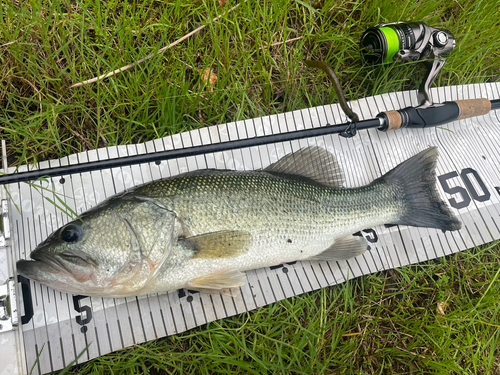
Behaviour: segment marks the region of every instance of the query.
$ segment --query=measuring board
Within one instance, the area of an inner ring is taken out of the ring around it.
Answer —
[[[402,226],[380,226],[366,229],[360,233],[370,242],[371,250],[349,261],[327,262],[303,261],[247,272],[248,283],[241,287],[239,296],[212,295],[184,290],[162,294],[117,299],[76,296],[57,291],[23,278],[17,278],[17,295],[23,344],[15,350],[23,350],[24,364],[16,367],[16,357],[0,364],[0,374],[12,374],[15,368],[21,373],[34,366],[34,374],[42,374],[64,368],[89,346],[77,363],[129,346],[168,335],[179,333],[212,321],[238,314],[296,295],[339,283],[358,276],[437,258],[477,246],[500,238],[500,111],[493,111],[484,116],[454,122],[437,128],[401,130],[385,133],[373,129],[359,131],[355,137],[347,139],[332,135],[247,148],[166,161],[63,176],[31,184],[19,183],[9,185],[11,224],[11,249],[16,260],[28,258],[31,250],[51,233],[72,219],[51,203],[58,202],[56,195],[79,215],[110,196],[137,185],[193,170],[210,168],[244,170],[264,168],[289,153],[311,145],[323,147],[335,155],[344,171],[346,182],[344,187],[355,187],[367,184],[407,159],[430,146],[438,146],[440,155],[437,166],[438,191],[463,223],[461,231],[443,233],[439,230]],[[140,144],[104,148],[38,164],[40,169],[241,139],[342,123],[346,120],[339,105],[334,104],[204,128]],[[361,119],[374,118],[379,112],[418,105],[416,91],[375,96],[352,102],[351,106]],[[500,97],[500,83],[434,88],[431,94],[435,102],[463,99]],[[3,342],[1,334],[2,350],[13,341]],[[22,166],[18,171],[26,171],[30,167]]]

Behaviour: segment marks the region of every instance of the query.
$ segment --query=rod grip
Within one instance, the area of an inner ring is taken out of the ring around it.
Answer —
[[[383,117],[385,114],[386,128],[382,130],[385,131],[396,130],[400,128],[402,123],[402,119],[400,113],[396,110],[392,110],[390,111],[383,112],[376,117]]]
[[[491,101],[484,98],[479,99],[459,100],[455,101],[460,109],[460,115],[458,120],[460,120],[477,116],[485,115],[491,111]]]
[[[401,128],[421,128],[432,127],[448,123],[450,122],[487,114],[491,109],[491,102],[487,99],[481,98],[477,99],[461,100],[439,104],[426,108],[421,108],[409,107],[399,110],[388,111],[380,113],[377,117],[382,118],[385,124],[381,131],[395,130]]]

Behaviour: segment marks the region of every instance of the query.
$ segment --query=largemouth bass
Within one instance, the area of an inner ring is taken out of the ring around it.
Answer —
[[[184,288],[210,292],[220,292],[243,285],[247,281],[244,271],[299,260],[345,260],[362,254],[367,248],[366,239],[351,234],[384,223],[436,228],[446,231],[459,230],[461,224],[437,194],[435,172],[438,150],[433,147],[419,153],[368,185],[357,188],[342,188],[343,175],[334,156],[322,148],[309,147],[288,155],[261,171],[202,170],[143,185],[110,198],[54,232],[30,254],[32,261],[21,260],[16,263],[19,274],[59,290],[91,296],[120,297],[166,292]]]

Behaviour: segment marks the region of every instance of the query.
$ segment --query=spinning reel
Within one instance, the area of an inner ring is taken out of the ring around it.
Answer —
[[[428,69],[425,77],[418,90],[418,108],[422,109],[434,106],[429,94],[430,86],[446,61],[444,57],[455,48],[456,41],[452,33],[445,29],[435,29],[422,22],[395,22],[397,23],[380,24],[366,30],[361,39],[361,52],[365,61],[374,65],[389,63],[396,61],[415,62],[422,61]]]
[[[415,62],[423,62],[428,69],[423,81],[419,86],[417,98],[419,103],[418,107],[409,107],[394,113],[390,112],[391,116],[381,114],[380,117],[384,123],[380,125],[379,130],[384,131],[395,129],[394,124],[398,124],[398,127],[420,127],[435,126],[451,118],[457,117],[461,110],[456,105],[438,104],[433,103],[429,93],[430,86],[446,61],[445,56],[454,49],[456,42],[452,33],[444,29],[437,29],[430,27],[423,22],[398,22],[394,23],[380,24],[365,31],[361,39],[361,53],[365,61],[370,64],[377,65],[389,63],[396,61]],[[344,137],[354,137],[359,127],[359,118],[348,105],[339,81],[332,69],[325,62],[306,60],[305,63],[309,66],[322,69],[328,76],[332,82],[341,106],[345,114],[351,121],[346,129],[339,134]],[[434,110],[440,108],[438,119]]]

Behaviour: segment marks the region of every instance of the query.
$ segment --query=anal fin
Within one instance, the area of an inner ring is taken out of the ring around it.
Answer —
[[[322,252],[308,259],[310,260],[329,261],[346,260],[357,256],[363,254],[367,250],[368,246],[367,242],[363,237],[353,236],[344,237],[336,239],[334,243],[328,248]]]

